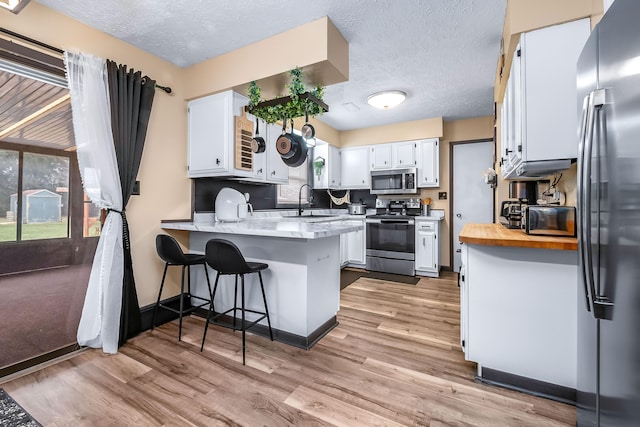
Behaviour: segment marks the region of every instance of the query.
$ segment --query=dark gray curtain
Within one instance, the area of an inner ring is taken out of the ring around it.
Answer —
[[[129,229],[125,214],[128,201],[132,193],[141,161],[155,90],[155,81],[131,69],[127,70],[127,66],[117,64],[111,60],[107,60],[107,67],[110,101],[112,130],[122,190],[123,206],[122,216],[123,220],[124,269],[122,306],[119,345],[141,332],[141,314],[134,280],[130,244]]]

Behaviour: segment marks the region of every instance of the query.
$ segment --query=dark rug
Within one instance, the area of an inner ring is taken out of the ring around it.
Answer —
[[[405,284],[416,285],[420,279],[419,277],[400,275],[388,273],[376,272],[356,271],[344,269],[341,271],[340,280],[341,290],[343,289],[361,277],[372,279],[388,281]]]
[[[6,391],[0,388],[0,427],[20,427],[24,426],[35,427],[42,427],[42,425],[38,422],[29,414],[16,402],[9,395]]]

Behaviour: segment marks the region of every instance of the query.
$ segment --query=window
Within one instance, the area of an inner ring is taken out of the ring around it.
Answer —
[[[84,196],[76,159],[70,100],[62,60],[12,44],[0,37],[0,102],[4,107],[0,113],[0,242],[17,242],[47,239],[73,239],[100,236],[99,210]]]
[[[0,242],[33,240],[70,237],[69,217],[70,213],[69,205],[70,155],[54,155],[32,152],[21,149],[0,149]]]
[[[301,166],[294,168],[290,168],[289,173],[289,179],[288,184],[282,184],[278,185],[278,205],[298,205],[300,190],[303,185],[308,183],[309,170],[308,169],[308,157]],[[304,189],[302,192],[302,198],[301,200],[303,204],[308,204],[308,196],[310,189]]]
[[[68,220],[69,212],[68,194],[69,186],[69,158],[60,156],[37,154],[25,152],[23,156],[22,176],[23,174],[22,197],[12,197],[12,207],[18,213],[18,204],[21,203],[22,225],[21,240],[32,240],[54,238],[69,238]]]
[[[16,214],[11,205],[11,195],[17,194],[18,186],[19,154],[17,151],[0,149],[0,242],[15,241],[17,237],[17,229]]]

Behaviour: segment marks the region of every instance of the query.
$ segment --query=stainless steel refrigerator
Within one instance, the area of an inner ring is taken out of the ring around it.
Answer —
[[[578,200],[579,260],[577,417],[579,426],[640,426],[640,0],[616,0],[593,31],[585,46],[577,64],[578,110],[581,117],[578,169]]]

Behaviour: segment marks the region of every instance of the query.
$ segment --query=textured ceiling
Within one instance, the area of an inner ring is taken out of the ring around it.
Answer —
[[[153,0],[37,0],[45,5],[182,67],[194,64],[255,42],[325,16],[332,20],[348,42],[350,50],[350,81],[326,87],[324,100],[331,108],[320,120],[339,130],[346,130],[441,116],[448,120],[484,116],[493,114],[493,87],[507,0],[216,0],[174,0],[170,2]],[[366,97],[372,93],[389,89],[403,90],[409,94],[406,102],[392,110],[377,110],[366,104]],[[345,102],[355,104],[360,110],[351,113],[344,106]]]

